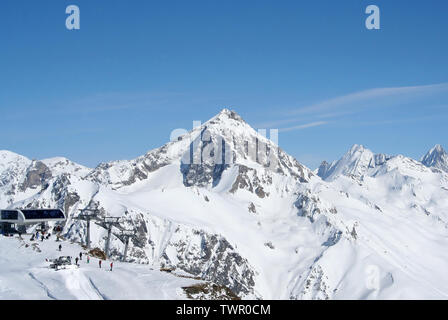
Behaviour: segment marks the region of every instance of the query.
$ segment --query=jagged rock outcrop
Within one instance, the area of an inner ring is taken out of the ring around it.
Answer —
[[[421,161],[425,166],[435,168],[443,171],[447,173],[448,173],[448,155],[441,145],[437,145],[431,149],[421,160]]]
[[[255,272],[246,259],[243,258],[226,239],[221,236],[214,234],[209,234],[200,230],[186,230],[181,226],[177,226],[176,229],[169,240],[161,258],[161,263],[163,267],[175,267],[191,274],[205,280],[209,280],[221,285],[228,287],[233,292],[239,295],[254,294],[255,276]]]
[[[318,170],[318,175],[323,179],[329,181],[333,180],[342,175],[348,176],[357,179],[363,176],[368,170],[382,165],[392,157],[384,154],[375,154],[361,145],[354,145],[341,159],[330,164],[325,161],[321,164]]]

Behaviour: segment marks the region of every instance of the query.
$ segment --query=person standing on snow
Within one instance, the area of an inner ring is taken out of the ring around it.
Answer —
[[[81,251],[79,255],[80,259],[81,261],[82,259],[82,253]]]
[[[113,269],[113,262],[111,262],[110,265],[110,271],[114,270]]]
[[[90,261],[90,257],[88,256],[87,256],[87,263],[88,265]]]
[[[101,269],[102,260],[99,260],[99,268]]]
[[[59,251],[61,251],[62,247],[61,243],[59,246]]]
[[[79,258],[77,257],[76,256],[75,261],[76,265],[78,265],[78,262]]]

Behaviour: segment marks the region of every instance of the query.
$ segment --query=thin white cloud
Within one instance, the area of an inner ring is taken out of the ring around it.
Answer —
[[[346,115],[353,114],[353,112],[335,112],[333,113],[328,113],[316,115],[303,116],[286,119],[277,120],[273,121],[263,122],[255,125],[255,127],[260,128],[275,128],[281,126],[287,125],[288,124],[315,120],[316,121],[322,119],[332,119],[339,118]]]
[[[318,121],[316,122],[308,123],[290,127],[284,128],[279,129],[279,132],[287,132],[301,130],[308,128],[320,126],[324,125],[328,123],[327,121]]]
[[[424,116],[408,118],[399,118],[389,119],[377,121],[370,121],[358,122],[355,124],[351,124],[351,126],[367,126],[388,125],[403,124],[410,123],[426,121],[429,121],[446,118],[446,116],[442,115],[431,115],[427,116]]]
[[[298,118],[296,117],[294,118],[285,119],[279,120],[266,122],[260,123],[255,125],[255,127],[260,128],[275,128],[280,126],[285,125],[296,122],[302,121],[306,120],[302,117]]]
[[[415,95],[426,95],[437,92],[448,91],[448,83],[443,83],[441,84],[403,87],[383,88],[378,88],[366,90],[338,97],[300,108],[289,112],[290,115],[317,114],[338,108],[338,110],[354,107],[354,103],[358,109],[371,103],[374,103],[376,99],[389,98],[395,98],[400,100],[415,97]]]
[[[284,118],[263,123],[257,127],[272,128],[307,121],[307,124],[301,124],[280,129],[278,130],[285,132],[299,130],[312,127],[325,125],[328,122],[319,120],[333,120],[357,113],[368,108],[388,107],[399,106],[409,102],[414,101],[418,98],[427,97],[434,94],[448,92],[448,83],[430,85],[371,89],[353,93],[322,101],[318,103],[291,110],[284,115]],[[365,125],[370,125],[375,123],[365,123]],[[397,119],[387,120],[390,121],[397,121]]]

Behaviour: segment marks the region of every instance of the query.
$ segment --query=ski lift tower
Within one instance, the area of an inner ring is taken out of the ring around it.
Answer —
[[[119,222],[118,222],[120,218],[116,217],[103,217],[105,218],[101,221],[96,223],[98,225],[102,227],[107,230],[107,236],[105,246],[105,253],[107,258],[109,258],[109,254],[110,240],[112,232],[112,227],[114,226],[120,229],[121,229]]]
[[[122,261],[125,263],[128,250],[129,242],[130,238],[134,237],[135,235],[135,230],[130,230],[120,229],[121,232],[118,234],[113,234],[125,244],[124,255],[123,253]]]
[[[99,211],[98,209],[82,209],[80,214],[76,217],[73,219],[78,220],[83,220],[87,222],[86,245],[89,250],[90,248],[90,221],[93,219],[98,219],[98,215]]]

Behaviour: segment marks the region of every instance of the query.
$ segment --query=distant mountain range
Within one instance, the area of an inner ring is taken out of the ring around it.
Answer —
[[[0,151],[0,208],[55,207],[64,209],[68,216],[64,229],[65,236],[78,243],[85,240],[85,222],[73,219],[84,208],[98,209],[102,216],[118,216],[123,227],[136,230],[128,252],[133,261],[165,268],[174,268],[227,287],[242,298],[287,299],[329,299],[448,298],[448,249],[448,155],[438,144],[419,161],[400,155],[376,154],[362,146],[354,145],[340,160],[330,163],[324,162],[314,173],[253,129],[236,112],[225,109],[215,117],[183,136],[134,160],[109,162],[90,169],[63,158],[32,160],[8,151]],[[104,246],[106,229],[92,224],[92,244],[100,248]],[[114,236],[111,243],[113,257],[120,258],[124,244]]]

